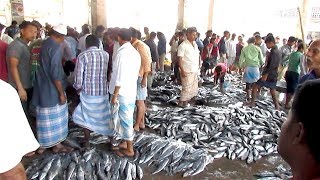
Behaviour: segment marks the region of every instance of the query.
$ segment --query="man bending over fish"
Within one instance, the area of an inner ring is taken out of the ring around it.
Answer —
[[[218,83],[218,79],[220,83],[220,91],[225,94],[224,85],[225,76],[227,72],[227,65],[224,63],[218,63],[214,70],[214,85],[217,85]]]

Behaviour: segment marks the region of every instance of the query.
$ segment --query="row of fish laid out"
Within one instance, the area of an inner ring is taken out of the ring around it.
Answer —
[[[129,159],[120,157],[104,149],[97,149],[97,147],[90,149],[85,149],[74,151],[69,153],[53,154],[47,154],[39,157],[31,162],[27,168],[26,171],[28,179],[46,180],[61,179],[67,180],[108,179],[129,179],[141,179],[143,176],[143,171],[140,165],[148,165],[151,169],[153,174],[159,173],[163,170],[170,174],[182,172],[184,177],[195,175],[203,171],[207,164],[209,164],[214,159],[204,149],[196,149],[183,142],[167,138],[163,138],[154,134],[142,133],[136,135],[134,142],[135,156]],[[94,145],[103,144],[111,141],[107,137],[96,135],[90,140]],[[71,144],[75,147],[79,147],[73,137],[69,137],[67,143]],[[76,134],[74,133],[79,131],[72,130],[73,135],[78,137],[82,136],[80,132]]]
[[[293,178],[292,173],[290,168],[286,168],[282,165],[278,165],[280,166],[277,166],[275,171],[271,172],[272,171],[265,171],[258,173],[254,175],[254,178],[258,180],[288,180]]]
[[[252,108],[248,108],[242,107],[241,103],[233,105],[229,105],[229,107],[216,108],[203,106],[184,108],[162,108],[154,106],[149,109],[146,122],[148,127],[155,130],[161,136],[168,137],[182,141],[198,149],[204,149],[212,154],[215,159],[225,157],[232,159],[237,159],[246,160],[248,164],[259,159],[263,156],[277,152],[277,140],[279,136],[282,123],[286,116],[285,112],[269,110],[264,110],[258,107]]]
[[[196,149],[189,145],[181,141],[177,141],[173,139],[169,138],[161,138],[154,134],[142,133],[137,136],[135,140],[134,145],[135,148],[140,155],[138,159],[138,164],[147,164],[147,165],[155,168],[151,174],[155,174],[163,170],[164,170],[171,175],[179,172],[183,172],[183,177],[192,176],[196,175],[203,171],[207,164],[211,163],[213,159],[211,155],[207,154],[209,153],[203,149]]]
[[[143,170],[139,165],[132,161],[132,162],[125,158],[120,158],[117,156],[107,152],[97,150],[94,148],[82,152],[78,151],[74,151],[70,153],[54,154],[48,154],[32,161],[31,165],[26,169],[28,179],[47,180],[51,180],[55,179],[60,180],[95,180],[99,179],[106,180],[115,179],[113,180],[124,179],[130,180],[133,179],[142,179],[143,175]]]

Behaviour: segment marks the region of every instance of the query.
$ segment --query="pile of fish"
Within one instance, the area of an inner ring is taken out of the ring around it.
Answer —
[[[195,149],[183,142],[167,138],[160,137],[154,134],[143,133],[136,135],[134,143],[135,153],[135,157],[127,159],[119,157],[105,150],[97,149],[97,147],[87,150],[78,150],[70,153],[50,154],[45,155],[33,160],[26,170],[28,179],[50,180],[57,179],[71,180],[74,179],[78,180],[87,179],[125,179],[129,180],[134,179],[141,179],[143,176],[143,171],[140,165],[148,165],[152,170],[152,174],[156,174],[164,170],[171,175],[176,173],[183,172],[183,177],[192,176],[197,174],[203,171],[207,164],[211,163],[213,159],[204,149]],[[90,143],[97,145],[109,142],[109,138],[102,136],[94,135]],[[73,139],[69,138],[66,142],[73,144],[73,147],[78,147]],[[72,132],[75,134],[76,130]]]
[[[197,149],[205,149],[212,154],[215,159],[225,157],[233,160],[236,159],[246,160],[247,164],[257,160],[264,156],[277,152],[277,140],[283,120],[286,115],[284,112],[272,110],[272,101],[259,101],[256,108],[250,108],[242,107],[242,103],[238,103],[227,107],[214,107],[200,106],[185,108],[167,108],[151,107],[147,115],[147,126],[155,130],[161,136],[170,137],[174,139],[183,141]]]
[[[154,134],[141,133],[143,134],[138,135],[135,141],[134,145],[137,152],[136,154],[140,154],[138,161],[139,164],[147,164],[147,165],[155,168],[151,174],[155,174],[163,170],[164,170],[170,174],[174,174],[180,172],[184,172],[183,177],[192,176],[196,175],[203,171],[207,164],[211,163],[213,159],[204,149],[195,149],[183,142],[168,138],[161,138]]]
[[[115,179],[113,180],[121,179],[125,179],[129,180],[134,179],[142,179],[143,175],[143,171],[141,167],[136,163],[125,158],[119,158],[118,156],[92,148],[84,152],[76,151],[70,153],[56,154],[52,154],[41,157],[32,161],[31,165],[26,169],[28,179],[49,180],[57,179],[72,180],[95,180],[100,179],[104,180]]]
[[[260,173],[254,175],[255,178],[259,180],[288,180],[293,178],[292,173],[290,168],[288,169],[283,166],[284,165],[279,165],[274,172],[266,171],[264,171]]]

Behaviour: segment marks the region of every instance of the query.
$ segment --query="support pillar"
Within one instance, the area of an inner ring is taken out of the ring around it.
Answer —
[[[183,29],[185,24],[184,19],[184,12],[185,4],[185,0],[177,0],[179,1],[178,6],[178,19],[177,28],[175,29],[180,30],[182,30]]]
[[[309,4],[309,0],[301,0],[301,3],[299,7],[299,8],[300,9],[301,21],[300,23],[300,19],[299,19],[298,20],[298,23],[296,33],[296,37],[304,40],[305,38],[305,34],[307,34],[307,32],[305,32],[308,19],[308,12]],[[299,18],[299,14],[298,12],[298,17]],[[303,28],[303,32],[302,30]]]
[[[106,15],[106,0],[91,0],[91,24],[93,28],[94,28],[99,25],[103,25],[105,28],[107,24]]]
[[[208,21],[208,25],[207,30],[212,30],[213,26],[213,18],[214,4],[214,0],[210,0],[209,4],[209,8]]]

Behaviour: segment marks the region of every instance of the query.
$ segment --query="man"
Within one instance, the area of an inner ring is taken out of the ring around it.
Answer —
[[[223,63],[227,63],[227,51],[226,42],[229,40],[230,36],[230,32],[228,31],[224,31],[224,35],[219,42],[218,45],[220,56],[220,62]]]
[[[199,51],[197,45],[195,41],[197,34],[196,35],[197,31],[196,28],[192,27],[187,29],[187,39],[183,42],[182,42],[178,48],[178,60],[180,69],[181,79],[182,90],[181,92],[179,106],[180,106],[184,107],[189,106],[189,101],[194,99],[198,92],[198,74],[200,57],[199,56]]]
[[[17,21],[13,20],[10,26],[6,28],[5,33],[9,35],[10,37],[14,39],[15,35],[19,33],[19,28],[17,26],[18,22],[17,24]]]
[[[104,49],[103,46],[103,35],[105,31],[105,27],[102,25],[98,25],[95,30],[94,36],[95,34],[96,38],[97,36],[99,40],[99,49],[103,50]]]
[[[104,50],[109,54],[108,69],[108,82],[110,82],[111,75],[112,69],[112,64],[113,50],[115,42],[114,41],[112,38],[112,32],[105,32],[103,36],[103,40]]]
[[[306,55],[310,62],[309,69],[311,69],[311,71],[305,75],[300,78],[299,83],[300,84],[301,84],[306,81],[320,78],[320,39],[316,40],[310,45],[306,54]]]
[[[144,129],[145,127],[144,121],[146,108],[145,105],[144,101],[146,100],[147,94],[147,79],[148,75],[151,71],[151,64],[152,60],[151,59],[151,55],[148,54],[148,51],[150,51],[148,46],[145,47],[144,43],[142,41],[138,40],[138,30],[131,28],[132,34],[131,43],[134,48],[139,52],[141,58],[141,64],[139,72],[139,75],[137,83],[137,90],[136,105],[137,109],[136,116],[136,121],[134,127],[135,131],[140,131],[140,129]]]
[[[210,42],[210,40],[213,35],[213,34],[212,30],[208,30],[206,33],[206,37],[203,42],[203,46],[206,47]]]
[[[158,42],[158,50],[159,56],[158,69],[159,70],[162,72],[164,71],[164,63],[166,56],[166,39],[163,33],[161,32],[157,32],[157,36],[159,41]]]
[[[231,71],[230,67],[231,68],[235,61],[236,55],[236,48],[237,42],[235,41],[236,35],[237,34],[233,33],[230,40],[226,42],[227,52],[227,57],[228,61],[227,66],[228,66],[228,70],[229,74]]]
[[[154,41],[156,37],[156,33],[155,32],[151,32],[150,34],[150,38],[146,41],[145,42],[149,47],[150,48],[152,61],[151,68],[151,73],[149,73],[148,78],[148,80],[147,85],[149,89],[152,87],[153,79],[153,75],[154,77],[156,67],[156,63],[159,58],[159,56],[157,46],[155,42]]]
[[[309,102],[320,102],[320,96],[319,94],[320,90],[320,84],[319,80],[315,80],[304,83],[297,91],[295,97],[293,101],[291,110],[287,119],[283,124],[281,130],[280,136],[278,142],[278,151],[281,156],[290,166],[292,171],[293,177],[292,179],[314,179],[312,180],[320,179],[320,146],[318,138],[320,122],[318,120],[318,106]]]
[[[201,39],[200,38],[200,33],[197,33],[196,43],[200,52],[200,55],[202,53],[204,46],[204,45]]]
[[[170,50],[171,58],[172,63],[171,61],[171,70],[175,71],[174,70],[174,68],[177,61],[177,54],[178,44],[179,36],[178,32],[179,34],[178,30],[173,36],[170,41],[169,44],[171,46]]]
[[[13,40],[9,35],[5,34],[5,28],[6,26],[0,23],[0,40],[4,41],[5,43],[10,44],[12,41],[13,43]]]
[[[301,71],[300,68],[301,58],[303,55],[304,47],[303,43],[300,43],[298,46],[298,50],[295,52],[294,52],[289,56],[288,69],[285,75],[286,85],[286,100],[285,107],[286,109],[290,109],[289,104],[290,103],[296,88],[297,88],[299,80],[300,72]]]
[[[40,55],[41,45],[43,41],[41,37],[41,31],[42,25],[37,21],[33,21],[34,24],[37,25],[37,35],[34,41],[31,42],[29,47],[31,56],[30,58],[31,62],[31,81],[33,87],[35,81],[36,73],[40,65],[39,63],[40,59]]]
[[[294,50],[293,46],[296,44],[297,39],[295,37],[291,36],[290,36],[287,42],[288,43],[284,45],[280,48],[281,54],[282,52],[282,57],[279,68],[279,75],[278,80],[280,80],[284,77],[285,71],[286,73],[289,57],[290,55]]]
[[[240,67],[240,58],[242,50],[245,46],[245,43],[243,41],[243,36],[241,35],[239,36],[238,37],[238,42],[236,46],[236,56],[235,60],[234,65],[236,72],[240,74],[241,76],[242,74],[242,69]]]
[[[149,29],[148,27],[144,27],[144,31],[145,35],[144,39],[145,41],[149,40],[150,36]]]
[[[35,154],[30,152],[36,151],[39,146],[39,144],[35,138],[27,119],[22,108],[19,97],[15,89],[11,86],[3,81],[0,80],[0,114],[3,119],[0,123],[0,140],[1,144],[0,157],[1,161],[0,166],[0,180],[27,180],[25,170],[21,162],[23,156],[27,154],[30,155]]]
[[[244,73],[243,80],[246,84],[246,89],[245,89],[247,97],[247,100],[250,100],[250,90],[252,89],[252,85],[258,81],[260,77],[260,72],[259,68],[264,64],[261,49],[255,45],[254,44],[255,40],[254,36],[247,41],[248,45],[242,49],[240,56],[239,63],[240,68],[244,68]]]
[[[7,62],[9,74],[8,75],[8,81],[13,87],[17,89],[20,98],[22,103],[22,105],[28,119],[30,119],[29,108],[29,104],[32,97],[31,69],[31,63],[30,59],[31,55],[29,50],[28,43],[34,40],[37,34],[37,26],[29,21],[25,21],[20,24],[21,37],[16,39],[8,46],[7,53]]]
[[[80,52],[80,53],[85,51],[86,49],[86,43],[85,45],[86,38],[89,34],[90,36],[90,30],[88,25],[86,24],[82,26],[82,31],[78,42],[78,46],[77,48]]]
[[[281,53],[275,43],[275,38],[272,36],[267,36],[265,40],[266,45],[268,49],[272,49],[271,50],[267,57],[266,61],[266,65],[265,65],[262,73],[262,77],[258,80],[258,82],[254,84],[252,92],[251,102],[247,103],[247,105],[251,106],[255,106],[255,100],[259,89],[264,86],[270,89],[270,91],[274,104],[276,110],[279,110],[279,106],[278,99],[276,93],[276,87],[278,74],[278,70],[277,70],[281,60]]]
[[[41,147],[37,152],[41,154],[48,148],[52,148],[53,152],[67,152],[72,151],[72,148],[68,148],[60,143],[64,141],[68,134],[68,107],[66,101],[65,87],[63,86],[65,84],[65,76],[62,64],[62,50],[60,44],[64,41],[64,37],[67,33],[66,27],[59,25],[53,27],[49,33],[50,37],[43,41],[41,49],[40,60],[40,66],[38,70],[34,87],[33,100],[33,104],[36,108],[37,133],[37,137]]]
[[[72,28],[68,27],[67,30],[67,37],[66,35],[65,39],[69,46],[71,51],[71,57],[74,62],[75,62],[77,55],[77,50],[78,42],[75,34],[75,30]]]
[[[90,135],[90,131],[103,135],[113,136],[113,127],[110,127],[110,123],[111,117],[109,97],[107,83],[107,71],[108,67],[109,55],[105,51],[98,49],[99,45],[99,39],[93,35],[89,35],[86,39],[87,50],[82,53],[78,56],[75,71],[75,80],[74,87],[80,94],[80,103],[75,110],[73,114],[73,121],[80,126],[84,128],[84,146],[89,148],[90,144],[89,141]]]
[[[263,56],[263,60],[265,60],[267,53],[267,48],[266,44],[261,37],[260,34],[257,34],[253,37],[255,37],[255,45],[258,46],[261,50]]]
[[[131,38],[131,31],[128,29],[120,29],[118,33],[118,41],[121,47],[119,49],[116,58],[113,63],[113,70],[109,87],[109,91],[112,96],[111,103],[114,107],[119,102],[119,109],[118,113],[120,122],[119,129],[116,130],[120,138],[123,142],[118,147],[114,147],[114,150],[116,150],[116,154],[120,156],[127,156],[131,157],[134,156],[133,143],[134,134],[133,125],[133,115],[134,111],[137,92],[137,82],[139,74],[139,70],[141,65],[141,58],[137,50],[130,44]]]

